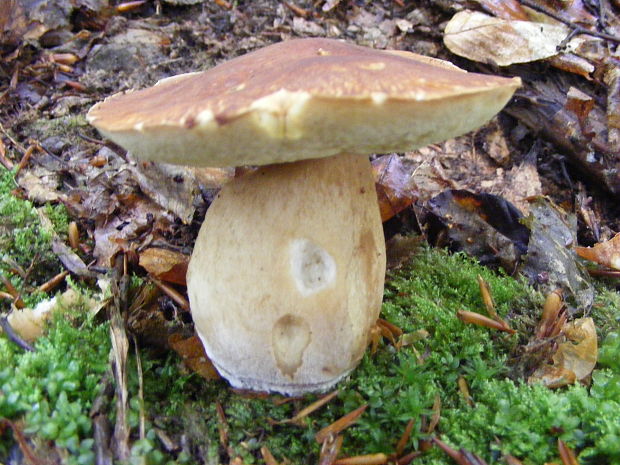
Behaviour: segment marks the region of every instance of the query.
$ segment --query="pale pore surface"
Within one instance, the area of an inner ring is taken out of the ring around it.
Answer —
[[[220,372],[235,387],[275,391],[293,395],[309,391],[326,390],[345,375],[359,362],[368,343],[369,331],[379,315],[385,271],[384,240],[370,164],[365,156],[342,156],[265,167],[226,185],[208,210],[194,250],[188,272],[188,291],[195,325],[208,354]]]

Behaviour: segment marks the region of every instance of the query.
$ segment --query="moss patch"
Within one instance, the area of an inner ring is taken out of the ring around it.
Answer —
[[[68,220],[66,208],[62,205],[47,205],[42,208],[42,213],[49,218],[52,225],[52,230],[46,229],[42,224],[36,208],[31,202],[16,197],[10,194],[17,188],[13,172],[0,168],[0,217],[2,221],[0,225],[0,272],[21,292],[21,296],[27,306],[32,306],[44,298],[44,294],[35,289],[61,270],[61,266],[51,249],[51,242],[53,234],[66,235]],[[19,274],[12,271],[16,265],[28,274],[26,283]]]
[[[287,458],[294,464],[316,464],[320,448],[313,438],[317,431],[364,403],[369,406],[357,423],[344,432],[343,454],[391,453],[410,418],[415,424],[407,450],[411,450],[428,438],[424,424],[428,424],[436,397],[441,398],[441,417],[435,433],[454,448],[463,447],[480,455],[490,463],[501,463],[502,454],[511,453],[530,465],[559,460],[556,442],[559,437],[578,452],[582,464],[620,462],[620,368],[616,354],[620,352],[620,336],[615,331],[620,311],[613,293],[603,296],[592,309],[603,340],[599,362],[590,387],[576,386],[555,391],[523,384],[516,376],[511,364],[517,346],[526,341],[540,315],[543,298],[521,282],[488,270],[461,255],[450,255],[442,251],[422,249],[407,268],[389,275],[382,316],[408,333],[429,334],[399,351],[389,344],[382,344],[375,355],[367,354],[349,379],[339,384],[337,398],[296,425],[281,423],[319,397],[312,395],[282,403],[282,397],[246,398],[232,391],[224,381],[208,382],[186,372],[174,354],[162,360],[142,351],[142,366],[144,373],[144,411],[147,419],[145,439],[137,441],[140,408],[135,357],[129,360],[130,424],[133,434],[132,461],[151,463],[222,463],[237,455],[247,463],[263,463],[259,448],[266,445],[279,461]],[[92,431],[86,414],[97,393],[97,383],[107,368],[109,347],[107,327],[95,325],[91,320],[60,319],[51,326],[48,336],[38,341],[36,354],[19,353],[8,341],[0,338],[0,355],[5,369],[0,372],[0,415],[13,419],[24,418],[27,432],[75,455],[74,462],[92,459]],[[461,323],[454,314],[460,309],[484,312],[477,283],[478,273],[489,283],[499,313],[520,331],[515,336]],[[434,447],[415,462],[426,465],[450,464],[450,459]],[[460,376],[467,381],[475,406],[469,407],[456,385]],[[178,446],[170,452],[161,444],[161,430]],[[222,433],[227,437],[227,448],[219,441]],[[218,404],[226,420],[218,416]]]
[[[109,334],[107,324],[97,324],[91,319],[85,316],[84,309],[77,307],[56,314],[46,335],[36,341],[36,352],[24,352],[7,339],[4,335],[0,336],[0,417],[24,420],[25,432],[44,442],[50,441],[58,450],[66,454],[66,463],[94,463],[92,428],[89,411],[95,396],[99,393],[100,381],[108,366]],[[6,457],[11,443],[6,436],[0,444],[0,456]]]
[[[223,382],[208,383],[191,376],[179,376],[167,363],[153,370],[152,386],[158,386],[147,402],[150,418],[185,434],[194,448],[205,447],[203,453],[217,461],[229,453],[241,456],[246,463],[263,463],[258,449],[266,444],[279,461],[286,457],[296,464],[315,463],[320,450],[313,437],[318,430],[362,404],[370,405],[359,421],[344,433],[343,453],[352,455],[379,452],[392,452],[408,421],[413,418],[415,425],[408,450],[427,438],[422,419],[429,420],[436,395],[442,400],[441,417],[436,433],[455,448],[464,447],[480,455],[490,463],[498,463],[504,453],[512,453],[530,465],[558,459],[556,440],[560,437],[580,453],[581,463],[600,463],[618,460],[620,419],[615,416],[618,407],[620,370],[610,355],[595,373],[592,388],[578,386],[556,391],[511,380],[509,359],[521,337],[463,324],[454,316],[458,308],[483,312],[476,276],[480,273],[490,285],[499,314],[529,335],[541,312],[543,299],[524,284],[509,277],[495,274],[461,255],[449,255],[440,251],[422,250],[409,268],[389,276],[382,316],[410,333],[423,329],[430,335],[397,352],[391,345],[383,345],[374,356],[367,354],[349,380],[340,384],[338,397],[303,421],[303,426],[275,423],[288,418],[318,397],[314,395],[277,406],[277,395],[266,399],[247,399],[230,391]],[[219,444],[219,422],[215,407],[219,402],[226,416],[229,452]],[[446,464],[451,462],[441,451],[433,449],[415,463]],[[469,407],[458,390],[457,377],[463,377],[468,384],[476,407]],[[620,315],[618,307],[608,308],[608,299],[596,305],[601,319]],[[601,350],[602,354],[614,352],[617,340],[611,335]],[[174,387],[164,403],[155,400],[165,385]]]

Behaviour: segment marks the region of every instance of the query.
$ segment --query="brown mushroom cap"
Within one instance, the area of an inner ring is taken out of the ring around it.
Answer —
[[[344,152],[366,154],[409,150],[465,133],[483,124],[504,106],[520,83],[519,77],[510,79],[466,72],[448,63],[407,52],[374,50],[328,39],[299,39],[279,43],[231,60],[204,72],[184,74],[165,79],[148,89],[111,96],[90,110],[88,120],[106,136],[128,149],[141,158],[172,163],[205,166],[257,165],[324,157]]]

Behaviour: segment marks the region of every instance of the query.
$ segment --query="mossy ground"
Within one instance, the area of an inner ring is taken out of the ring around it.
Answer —
[[[238,454],[247,463],[262,463],[259,448],[265,444],[280,461],[287,457],[294,464],[316,464],[320,447],[314,440],[315,432],[364,403],[369,405],[359,421],[344,432],[343,454],[391,453],[410,418],[416,423],[407,450],[411,450],[428,437],[426,430],[436,398],[441,400],[441,418],[434,433],[456,449],[463,447],[480,455],[490,463],[501,462],[502,454],[511,453],[531,465],[559,459],[556,442],[559,437],[580,454],[581,464],[620,463],[620,362],[620,299],[616,292],[601,288],[592,313],[603,341],[598,364],[590,387],[576,386],[555,391],[522,383],[514,369],[517,347],[527,341],[540,315],[543,298],[522,282],[486,269],[461,255],[422,248],[409,265],[388,276],[382,317],[410,333],[428,334],[398,351],[386,341],[373,356],[368,352],[350,378],[338,385],[338,397],[302,421],[302,425],[279,424],[319,397],[312,396],[281,403],[282,397],[246,398],[230,390],[224,381],[207,381],[186,372],[174,354],[163,359],[150,356],[144,349],[141,360],[144,376],[144,411],[147,421],[145,439],[133,443],[133,463],[193,463],[192,457],[203,457],[214,464]],[[36,353],[25,353],[0,335],[0,417],[23,421],[24,430],[38,443],[57,449],[68,463],[93,463],[93,431],[88,414],[101,380],[109,370],[109,333],[106,324],[94,321],[80,306],[61,312],[52,322],[45,336],[35,343]],[[10,173],[1,174],[0,211],[9,216],[12,235],[0,230],[4,253],[26,266],[44,256],[50,270],[58,270],[32,204],[9,196],[13,187]],[[489,283],[498,311],[518,332],[514,335],[463,324],[455,315],[458,309],[484,312],[476,277],[480,274]],[[128,365],[130,398],[129,422],[136,440],[140,408],[136,359],[131,357]],[[427,465],[451,463],[449,458],[435,448],[414,462]],[[225,417],[229,451],[221,445],[217,405],[221,406]],[[4,461],[13,443],[9,430],[0,438],[0,461]],[[466,380],[475,406],[469,406],[457,387],[459,376]],[[172,452],[166,451],[156,433],[161,430],[179,446]],[[67,219],[53,208],[48,214],[62,228]]]
[[[22,291],[21,297],[28,307],[45,298],[44,294],[35,289],[62,270],[61,265],[51,249],[51,242],[54,234],[61,237],[66,237],[69,220],[66,209],[61,205],[47,205],[41,208],[39,213],[31,202],[16,197],[11,194],[18,187],[14,180],[14,173],[2,168],[0,174],[0,274],[9,279],[15,288]],[[43,227],[40,214],[50,219],[51,227]],[[26,283],[20,274],[11,270],[18,268],[27,275]]]

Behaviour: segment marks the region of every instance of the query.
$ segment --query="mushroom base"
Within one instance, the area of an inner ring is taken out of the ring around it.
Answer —
[[[274,392],[293,397],[302,395],[308,393],[322,393],[326,392],[352,372],[355,366],[339,374],[337,377],[315,383],[307,382],[302,383],[293,381],[288,384],[282,382],[274,383],[274,380],[268,380],[260,378],[241,378],[236,373],[228,371],[226,367],[216,363],[210,358],[218,372],[233,388],[259,392]],[[199,334],[201,340],[206,349],[207,344]]]
[[[339,156],[263,167],[224,186],[210,207],[196,242],[187,277],[192,316],[206,352],[220,372],[234,387],[293,395],[326,390],[348,374],[359,362],[369,341],[371,329],[379,315],[385,272],[385,245],[371,166],[367,157],[350,155]]]

